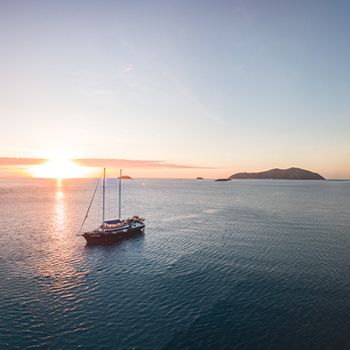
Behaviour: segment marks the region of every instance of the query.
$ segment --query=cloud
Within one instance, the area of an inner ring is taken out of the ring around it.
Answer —
[[[134,71],[134,66],[131,64],[124,64],[126,65],[122,65],[122,69],[124,73],[125,72],[127,73],[132,71],[133,69]]]
[[[40,164],[46,161],[45,159],[31,158],[18,158],[4,157],[0,157],[0,166],[18,166],[35,165]]]
[[[84,158],[82,159],[72,159],[76,162],[82,166],[93,167],[132,168],[146,168],[153,169],[157,168],[178,169],[214,169],[211,167],[206,167],[194,165],[187,165],[181,164],[169,163],[165,161],[157,160],[140,160],[118,159],[111,159],[89,158]],[[20,158],[0,157],[0,166],[28,166],[33,165],[40,164],[46,161],[46,159],[34,158]]]
[[[117,159],[101,159],[97,158],[95,159],[87,158],[85,159],[76,159],[75,161],[84,166],[99,167],[104,167],[104,166],[120,168],[151,168],[186,169],[194,168],[205,169],[209,169],[209,167],[205,167],[193,165],[188,165],[169,163],[165,161],[155,160],[139,160]]]

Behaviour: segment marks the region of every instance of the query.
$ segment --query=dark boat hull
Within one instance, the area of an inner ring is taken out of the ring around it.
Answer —
[[[142,227],[133,228],[129,228],[127,231],[123,230],[119,231],[104,232],[87,232],[83,234],[83,236],[86,240],[88,245],[107,244],[115,243],[134,236],[139,235],[144,233],[144,226],[145,228],[144,224]]]

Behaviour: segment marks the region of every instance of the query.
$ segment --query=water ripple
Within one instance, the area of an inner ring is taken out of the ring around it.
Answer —
[[[59,349],[72,348],[95,349],[318,349],[350,349],[349,327],[350,301],[350,237],[350,190],[349,183],[268,181],[235,181],[219,184],[213,182],[150,180],[126,182],[124,191],[125,215],[142,214],[147,218],[146,234],[111,246],[88,247],[76,234],[94,185],[90,180],[64,180],[60,186],[49,180],[33,180],[24,183],[0,182],[0,219],[2,230],[0,238],[0,277],[3,282],[0,288],[0,344],[7,349]],[[86,227],[94,227],[101,213],[95,205]],[[117,199],[110,195],[108,205],[110,213]],[[113,189],[115,182],[110,180],[107,187]]]

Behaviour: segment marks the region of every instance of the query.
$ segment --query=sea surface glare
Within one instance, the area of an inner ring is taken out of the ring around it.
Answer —
[[[146,218],[146,234],[109,246],[87,246],[83,237],[77,235],[97,180],[30,180],[0,180],[0,349],[182,349],[350,349],[350,182],[332,181],[295,181],[239,180],[219,183],[207,180],[132,180],[123,182],[123,218],[137,214]],[[118,200],[117,181],[111,178],[107,182],[107,218],[116,217]],[[96,228],[102,216],[100,190],[84,229]]]

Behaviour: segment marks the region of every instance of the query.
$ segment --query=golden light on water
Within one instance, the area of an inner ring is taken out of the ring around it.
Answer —
[[[60,229],[64,229],[65,215],[65,208],[64,193],[62,189],[62,179],[58,179],[57,182],[56,186],[55,201],[55,209],[56,227]]]
[[[42,164],[33,166],[28,168],[28,172],[33,176],[31,177],[40,178],[52,178],[56,179],[73,178],[79,178],[87,176],[90,171],[88,168],[80,166],[73,161],[68,159],[52,159]]]

